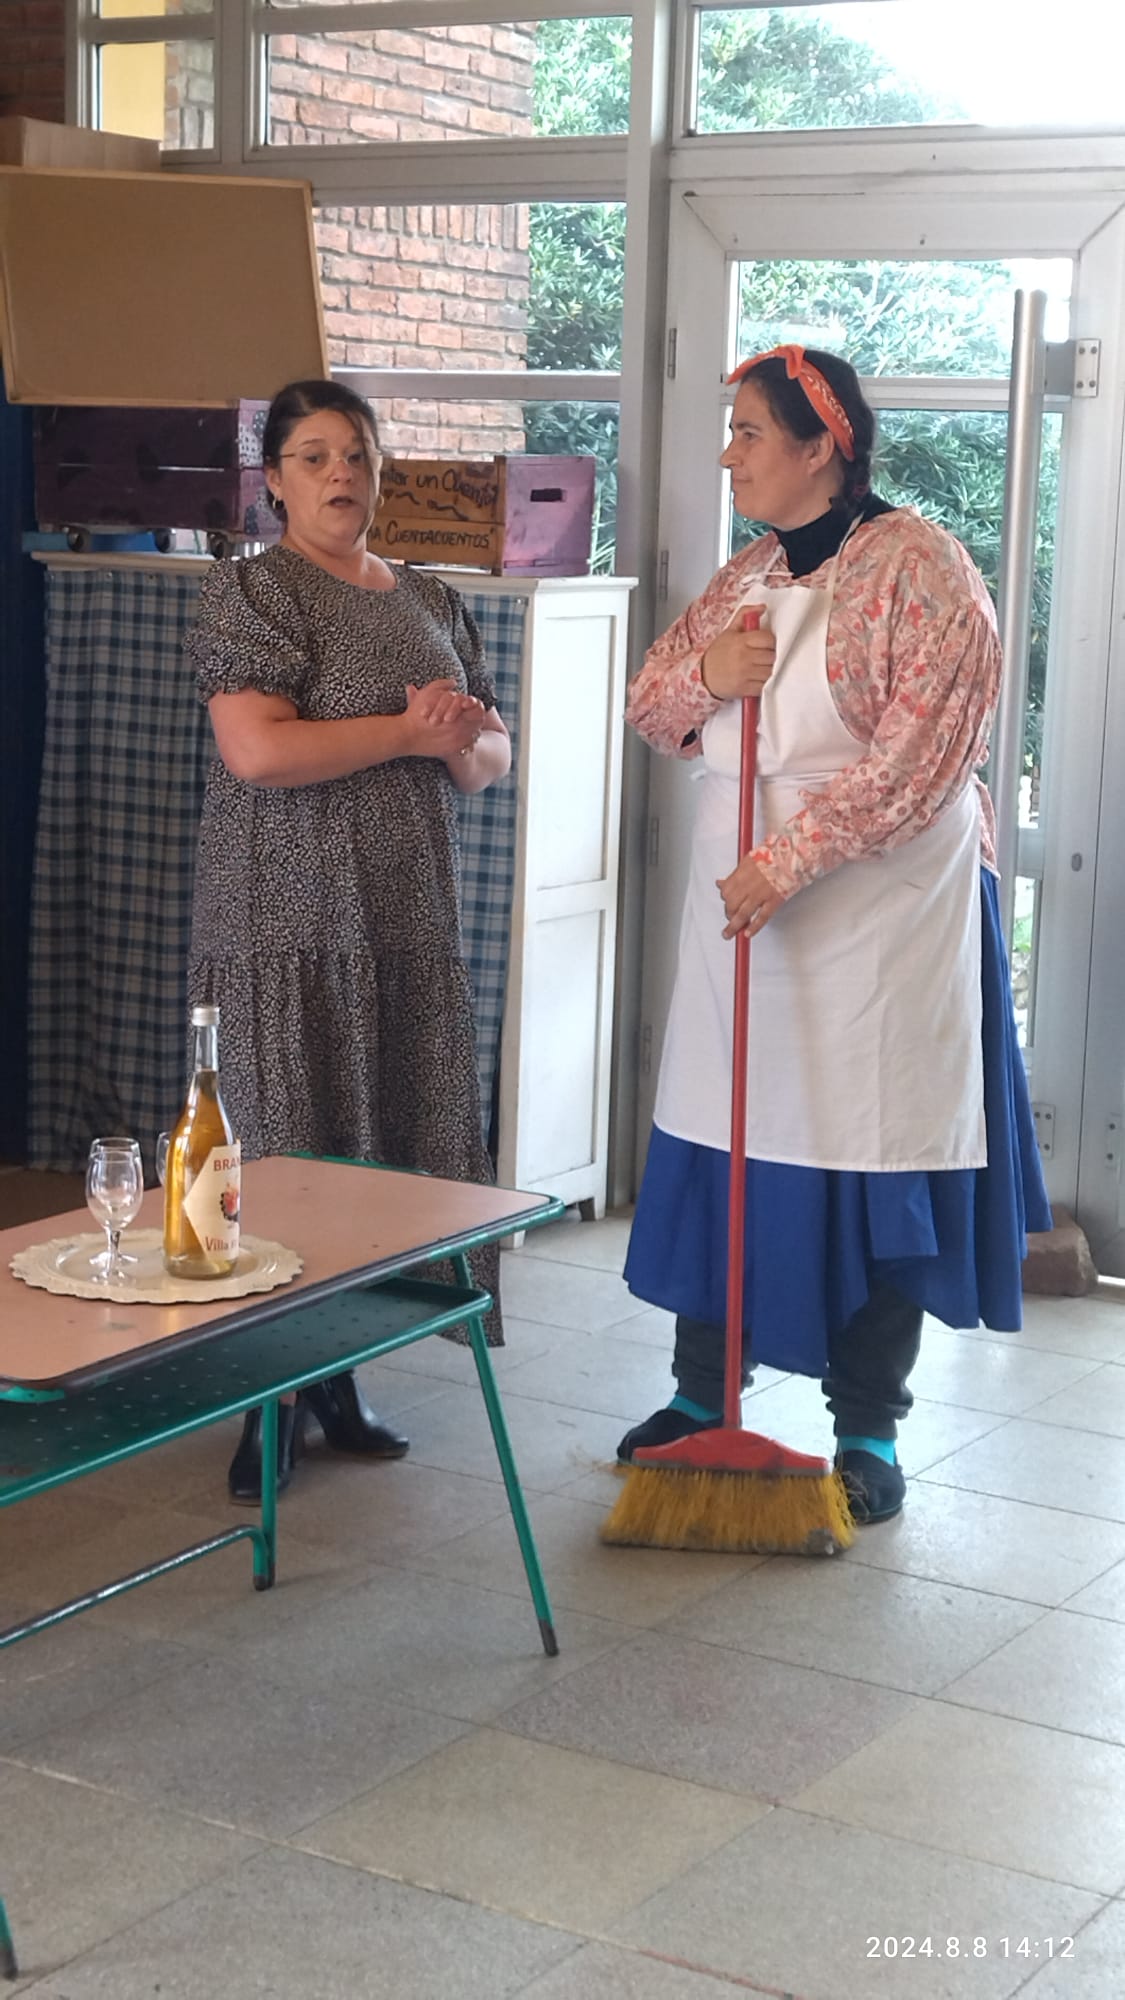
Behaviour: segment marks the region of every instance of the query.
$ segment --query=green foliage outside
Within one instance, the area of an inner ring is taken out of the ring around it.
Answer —
[[[814,263],[780,259],[741,267],[740,344],[743,354],[793,337],[845,354],[863,375],[912,374],[998,375],[1006,373],[1012,279],[1003,264]],[[878,58],[809,14],[757,10],[703,15],[699,131],[923,123],[949,116],[954,107],[903,88]],[[539,368],[619,368],[626,222],[623,205],[545,204],[532,209],[528,366]],[[950,412],[892,412],[881,420],[875,483],[890,502],[915,505],[963,539],[995,593],[1004,480],[1004,417]],[[627,129],[629,88],[628,21],[607,19],[542,23],[537,33],[536,128],[542,134],[596,134]],[[616,413],[610,405],[524,405],[529,451],[593,451],[599,462],[598,568],[612,567],[616,497]],[[1059,444],[1057,419],[1046,426],[1033,615],[1027,748],[1028,769],[1039,762]],[[754,530],[736,521],[731,546],[740,546]]]

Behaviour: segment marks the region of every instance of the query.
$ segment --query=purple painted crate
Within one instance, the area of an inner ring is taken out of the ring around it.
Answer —
[[[501,568],[503,574],[526,573],[548,576],[584,575],[589,573],[595,493],[596,460],[590,455],[559,456],[531,455],[506,458],[505,508]]]
[[[126,527],[140,529],[197,529],[264,540],[276,538],[276,522],[265,505],[261,450],[267,402],[247,400],[227,409],[193,410],[59,406],[37,411],[35,446],[36,511],[40,527]]]

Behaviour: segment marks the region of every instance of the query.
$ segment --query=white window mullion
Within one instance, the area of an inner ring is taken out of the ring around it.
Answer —
[[[102,17],[89,8],[79,17],[78,32],[80,40],[87,44],[139,44],[154,42],[211,41],[215,34],[215,22],[210,14],[151,15],[124,17]]]
[[[248,0],[216,0],[215,94],[215,133],[219,163],[225,171],[239,166],[250,157],[259,131],[262,112],[262,88],[256,77],[256,59],[260,48],[264,59],[264,45],[258,44],[252,30]]]
[[[338,4],[273,7],[251,0],[254,32],[261,34],[320,34],[406,28],[424,33],[427,27],[505,25],[529,16],[537,22],[552,19],[579,19],[632,14],[633,9],[626,1],[602,0],[602,4],[591,6],[580,0],[535,0],[535,6],[522,11],[516,0],[373,0],[373,4]]]
[[[621,375],[599,371],[554,372],[542,370],[510,371],[434,369],[370,369],[337,365],[332,370],[333,379],[373,401],[434,399],[440,391],[440,401],[505,402],[600,402],[615,404],[621,400]]]

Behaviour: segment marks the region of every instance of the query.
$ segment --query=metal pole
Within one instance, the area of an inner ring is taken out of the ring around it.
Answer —
[[[1015,300],[1003,519],[998,586],[998,618],[1004,665],[989,767],[989,781],[996,812],[1001,914],[1005,937],[1010,948],[1019,839],[1019,797],[1025,729],[1046,361],[1045,327],[1046,293],[1017,291]]]

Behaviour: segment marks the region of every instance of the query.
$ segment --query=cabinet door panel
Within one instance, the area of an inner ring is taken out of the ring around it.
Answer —
[[[530,1184],[590,1164],[596,1156],[596,1094],[600,1019],[600,992],[604,918],[601,911],[589,911],[543,921],[536,928],[524,996],[525,1020],[535,1024],[526,1049],[521,1115],[520,1171]]]

